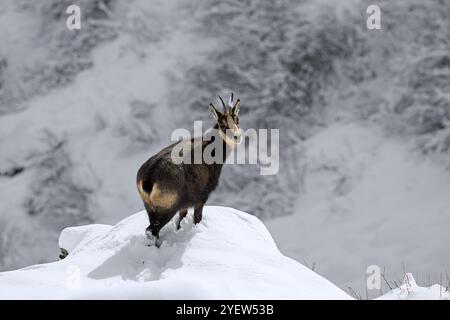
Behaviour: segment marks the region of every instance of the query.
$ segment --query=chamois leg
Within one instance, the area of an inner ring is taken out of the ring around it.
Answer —
[[[146,228],[145,232],[146,236],[148,239],[156,244],[156,241],[159,236],[160,235],[154,236],[152,233],[152,226],[150,225]]]
[[[154,238],[154,237],[152,233],[152,217],[155,215],[152,209],[144,202],[144,205],[148,215],[150,224],[146,229],[145,232],[146,235],[149,240],[153,240]]]
[[[147,238],[156,245],[157,244],[157,240],[159,237],[159,232],[160,228],[159,224],[154,218],[153,216],[153,219],[150,217],[154,215],[150,213],[149,214],[150,225],[146,228],[145,233]]]
[[[181,222],[186,216],[188,212],[188,210],[186,209],[181,209],[179,213],[179,218],[177,224],[177,229],[178,231],[181,227]]]
[[[197,224],[201,222],[202,218],[202,212],[204,204],[203,202],[198,204],[194,207],[194,223]]]
[[[158,241],[159,237],[159,233],[162,228],[173,218],[177,211],[167,210],[161,210],[153,210],[147,211],[149,216],[150,224],[148,228],[147,226],[146,233],[147,237],[151,240],[154,240],[157,247],[159,247]]]
[[[157,244],[157,240],[159,237],[159,232],[163,225],[161,225],[161,221],[160,214],[145,203],[144,202],[149,219],[150,223],[145,232],[148,239],[152,241],[154,241],[155,245]]]

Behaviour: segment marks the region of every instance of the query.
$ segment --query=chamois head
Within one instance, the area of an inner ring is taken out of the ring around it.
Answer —
[[[242,140],[241,131],[239,127],[239,120],[238,116],[240,108],[240,98],[235,103],[233,100],[233,92],[230,97],[227,105],[219,95],[219,98],[223,107],[223,112],[218,111],[212,103],[210,103],[210,110],[217,124],[218,129],[221,136],[227,144],[239,144]]]

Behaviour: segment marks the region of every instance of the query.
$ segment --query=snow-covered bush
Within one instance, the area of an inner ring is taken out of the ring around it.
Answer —
[[[443,1],[385,1],[380,4],[383,11],[383,24],[385,31],[371,40],[371,52],[384,53],[379,69],[384,71],[377,78],[385,79],[389,86],[386,90],[377,93],[381,99],[385,100],[388,111],[383,119],[397,131],[402,131],[413,136],[421,150],[426,153],[433,151],[446,152],[450,151],[450,131],[449,127],[450,113],[450,54],[450,23],[448,19],[450,12],[450,3]]]
[[[433,151],[446,152],[450,150],[450,56],[447,52],[427,55],[413,64],[405,75],[405,87],[404,91],[395,107],[395,111],[400,114],[411,127],[411,131],[420,135],[422,148],[425,152]]]
[[[93,48],[104,42],[114,39],[118,34],[118,26],[110,22],[110,14],[116,1],[104,0],[81,0],[77,1],[63,0],[54,0],[36,1],[25,0],[21,1],[7,1],[8,10],[3,13],[7,15],[18,15],[17,19],[22,19],[23,24],[30,19],[28,28],[23,31],[23,38],[20,43],[21,49],[32,51],[33,55],[15,57],[12,49],[6,57],[0,57],[3,62],[0,72],[0,82],[9,82],[0,87],[0,113],[6,113],[11,112],[23,105],[24,101],[37,94],[44,94],[53,89],[62,87],[72,82],[78,73],[92,66],[92,61],[89,54]],[[73,4],[79,5],[82,13],[82,31],[72,30],[67,29],[66,22],[68,15],[66,11],[67,7]],[[2,69],[9,69],[11,65],[7,79],[2,79]],[[10,41],[5,49],[10,49],[15,46],[14,40],[5,39]],[[12,63],[8,63],[11,59]]]
[[[140,100],[134,100],[130,102],[128,115],[125,119],[121,119],[120,123],[117,127],[117,132],[120,137],[126,137],[129,142],[129,146],[127,146],[127,151],[135,152],[143,148],[147,148],[156,142],[159,137],[157,127],[158,129],[158,120],[155,114],[156,105]]]
[[[32,160],[35,171],[35,176],[29,190],[24,204],[27,213],[39,221],[43,227],[50,230],[55,229],[62,229],[67,225],[68,221],[75,225],[92,222],[92,217],[89,210],[90,196],[92,194],[94,186],[88,185],[89,181],[83,181],[74,177],[73,172],[75,165],[72,161],[65,141],[47,132],[44,137],[49,148],[43,152],[32,156]]]
[[[78,73],[92,66],[92,61],[89,56],[90,51],[101,43],[107,41],[114,39],[118,33],[117,29],[113,24],[108,23],[110,13],[116,1],[106,0],[81,0],[76,2],[69,0],[48,0],[39,8],[42,18],[42,28],[39,36],[41,41],[45,41],[46,47],[53,49],[45,62],[35,68],[30,68],[28,75],[29,81],[34,81],[42,83],[41,87],[39,91],[45,91],[65,85],[74,79]],[[72,31],[67,29],[65,23],[67,18],[66,9],[71,4],[79,4],[82,14],[82,28],[83,32]]]

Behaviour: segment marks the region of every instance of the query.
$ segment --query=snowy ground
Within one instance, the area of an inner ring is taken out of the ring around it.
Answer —
[[[58,235],[63,227],[89,223],[114,223],[143,208],[134,184],[136,170],[145,159],[168,143],[172,129],[179,127],[191,129],[193,112],[178,95],[186,97],[188,93],[201,101],[197,107],[199,112],[219,90],[233,89],[250,96],[242,101],[241,124],[247,127],[252,115],[274,107],[269,103],[258,104],[257,96],[265,90],[279,91],[270,83],[270,79],[285,79],[286,69],[271,71],[271,63],[257,63],[257,70],[268,67],[268,75],[254,77],[269,80],[253,87],[235,81],[236,74],[253,75],[244,69],[230,74],[218,72],[203,80],[215,87],[193,90],[189,85],[199,74],[189,77],[191,68],[200,64],[208,70],[215,66],[245,65],[258,60],[257,41],[264,48],[279,46],[259,40],[277,38],[277,24],[286,25],[282,18],[267,24],[251,11],[262,14],[260,2],[252,1],[253,7],[239,9],[219,1],[209,9],[213,12],[231,9],[229,18],[245,14],[235,21],[218,15],[205,24],[200,1],[192,1],[187,5],[179,0],[136,0],[119,4],[109,18],[95,21],[118,33],[116,38],[99,42],[83,59],[93,63],[66,83],[66,72],[52,67],[75,63],[65,52],[59,57],[50,52],[72,47],[72,37],[60,39],[62,31],[54,25],[65,27],[64,19],[55,22],[31,0],[0,0],[0,99],[0,112],[18,103],[18,110],[0,116],[0,270],[9,270],[32,264],[51,261],[56,257]],[[282,253],[309,266],[344,290],[350,287],[364,296],[366,267],[373,264],[386,268],[388,279],[401,281],[404,270],[412,272],[419,285],[439,283],[441,274],[450,273],[448,195],[450,191],[449,169],[433,159],[433,152],[421,156],[409,140],[398,137],[396,132],[388,134],[382,128],[391,119],[383,119],[382,110],[396,107],[397,90],[409,98],[426,90],[447,96],[445,88],[439,89],[432,80],[446,82],[446,56],[429,72],[435,76],[411,77],[408,71],[429,54],[449,50],[423,46],[419,51],[412,45],[418,41],[445,43],[450,37],[435,28],[444,21],[433,16],[449,7],[437,3],[419,9],[420,1],[395,1],[398,11],[383,2],[383,18],[397,33],[363,33],[361,37],[378,46],[381,54],[351,61],[346,67],[361,64],[369,74],[376,65],[373,82],[348,83],[338,71],[334,76],[341,87],[324,92],[336,118],[311,132],[291,120],[298,104],[282,105],[279,122],[273,124],[302,137],[295,136],[306,156],[286,157],[284,148],[281,158],[289,175],[284,186],[258,179],[243,166],[238,172],[226,167],[219,187],[207,204],[230,205],[261,217],[291,215],[264,221]],[[294,58],[302,57],[305,52],[322,52],[346,42],[340,38],[350,30],[337,23],[318,20],[312,29],[301,30],[302,19],[296,19],[293,29],[313,36],[308,41],[291,44]],[[215,21],[223,32],[222,24],[232,20],[237,34],[225,40],[220,36],[207,38],[200,30],[210,29]],[[225,59],[227,55],[211,59],[207,53],[222,52],[217,40],[230,47],[237,37],[243,45],[236,61]],[[332,1],[305,1],[307,15],[334,11],[320,9],[318,4]],[[399,75],[417,81],[403,88],[399,83],[398,75],[379,68],[406,70]],[[343,6],[364,15],[368,2],[352,1]],[[331,71],[305,56],[306,70]],[[239,39],[245,29],[253,34],[253,28],[262,32],[263,38]],[[296,199],[295,210],[272,210],[291,199]],[[358,114],[372,114],[379,122],[361,121]],[[62,85],[46,84],[47,78],[61,78]],[[348,22],[352,27],[364,25],[359,15],[357,20]],[[400,49],[408,49],[419,56],[404,56]],[[425,99],[419,105],[432,108],[434,103]],[[14,176],[7,175],[15,168],[22,168],[21,173]],[[82,35],[89,36],[90,29],[85,26]],[[307,72],[304,79],[308,84],[312,77]],[[46,4],[62,2],[58,0],[45,0]],[[40,84],[51,90],[41,92]],[[373,298],[380,292],[368,292]],[[17,270],[14,274],[29,274]]]
[[[450,294],[447,288],[437,284],[429,287],[422,287],[418,286],[412,274],[407,272],[404,277],[402,284],[397,288],[392,290],[384,295],[380,296],[377,300],[450,300]]]
[[[299,197],[295,214],[266,221],[266,225],[283,253],[314,268],[319,273],[344,288],[349,287],[365,296],[366,268],[372,264],[386,270],[387,279],[401,282],[403,272],[412,272],[420,284],[447,282],[445,266],[450,266],[450,257],[448,253],[448,232],[450,225],[448,214],[448,196],[450,192],[450,179],[444,167],[437,162],[425,161],[422,156],[412,151],[405,139],[387,138],[381,130],[369,125],[341,123],[322,131],[305,144],[307,173],[304,183],[304,194]],[[378,291],[368,293],[373,296],[380,295]],[[389,289],[384,285],[385,292]]]
[[[181,230],[175,231],[175,219],[163,229],[161,235],[162,243],[160,248],[150,245],[143,232],[148,220],[145,211],[134,214],[114,226],[97,224],[67,228],[61,234],[58,245],[70,253],[65,259],[56,262],[32,266],[14,271],[0,273],[0,299],[351,299],[349,295],[305,266],[281,254],[263,223],[253,216],[231,208],[205,206],[203,221],[197,226],[192,223],[192,212],[184,219]],[[378,299],[450,299],[450,294],[444,287],[437,285],[427,288],[418,287],[411,274],[407,274],[402,285],[382,296]]]
[[[174,233],[174,225],[170,224],[163,229],[161,247],[149,246],[143,232],[149,221],[145,212],[134,214],[114,226],[94,225],[65,229],[60,238],[60,245],[70,252],[66,258],[57,262],[33,266],[14,271],[0,273],[0,299],[216,299],[350,299],[345,292],[301,264],[281,254],[264,225],[255,217],[234,209],[219,207],[205,207],[203,222],[196,226],[192,224],[192,211],[183,222],[180,231]]]

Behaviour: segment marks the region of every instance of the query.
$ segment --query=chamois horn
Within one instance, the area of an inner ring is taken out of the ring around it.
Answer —
[[[227,112],[228,111],[228,107],[225,103],[221,96],[218,96],[222,104],[224,112]]]

